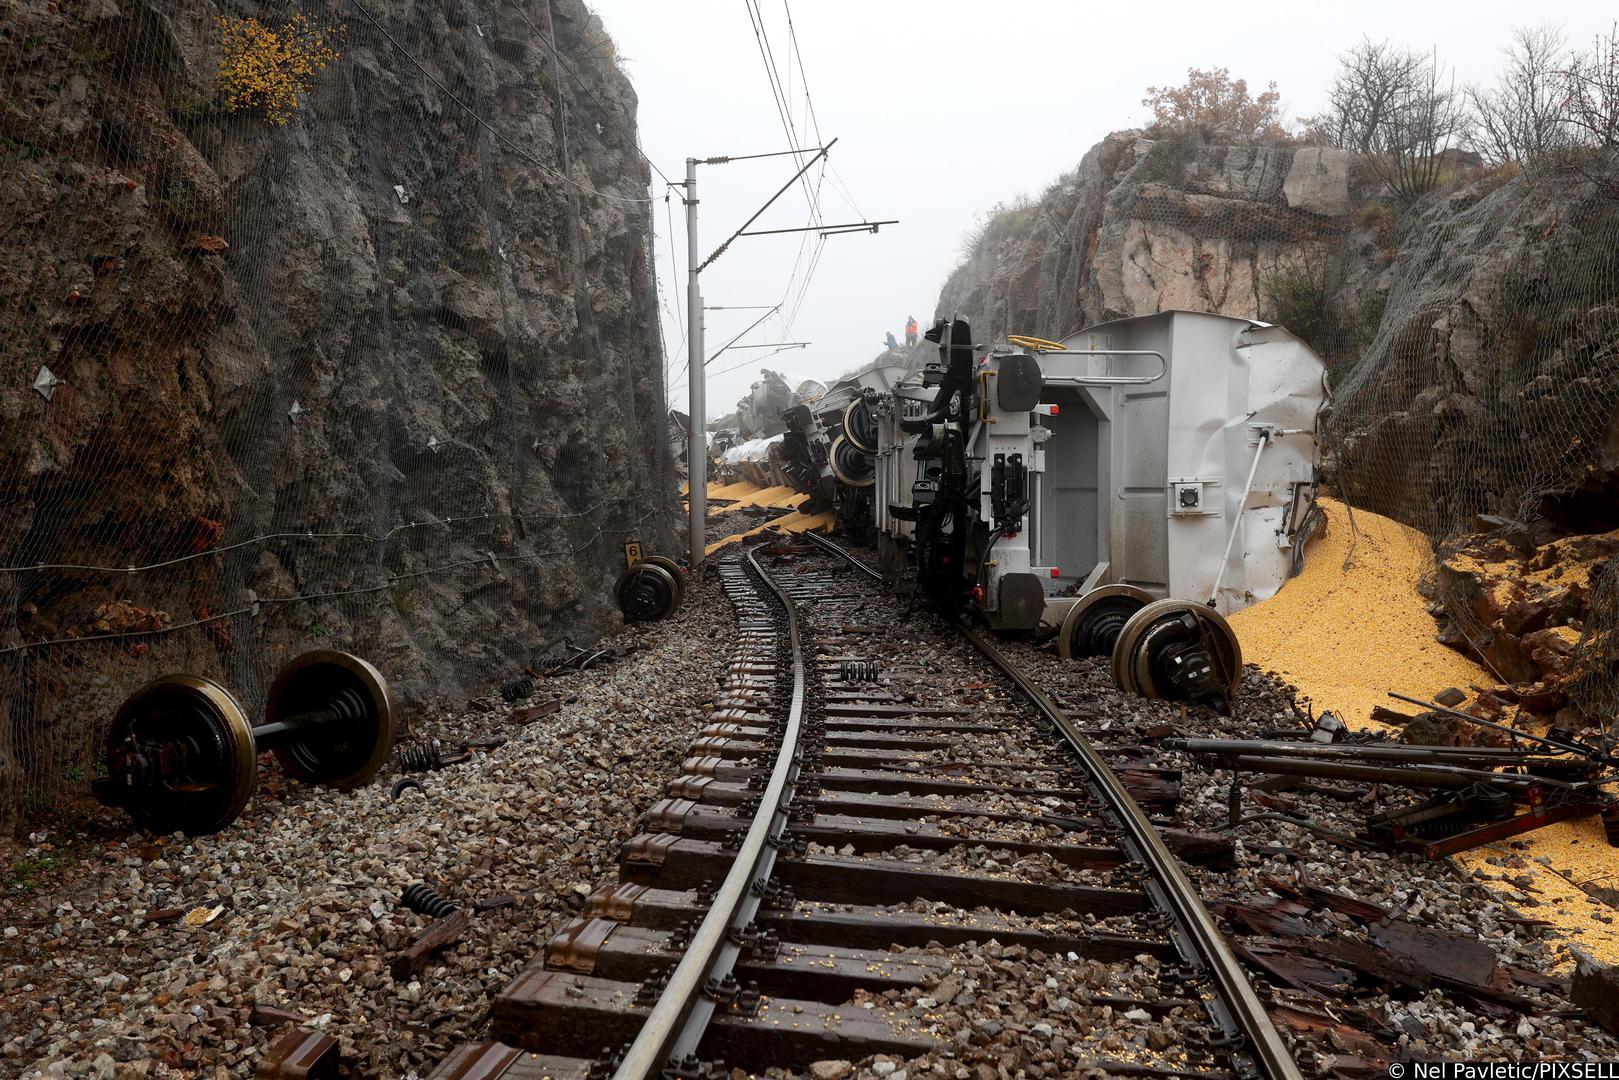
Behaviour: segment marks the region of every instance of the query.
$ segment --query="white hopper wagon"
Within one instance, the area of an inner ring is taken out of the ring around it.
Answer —
[[[898,388],[881,409],[876,501],[881,562],[893,579],[913,571],[920,587],[936,596],[962,582],[961,600],[999,630],[1025,630],[1061,623],[1064,655],[1111,653],[1129,617],[1152,601],[1179,600],[1179,615],[1223,627],[1222,616],[1274,594],[1295,571],[1303,540],[1320,516],[1312,514],[1317,455],[1316,418],[1327,397],[1323,363],[1311,349],[1280,327],[1221,315],[1173,311],[1098,324],[1056,343],[1017,338],[1012,346],[960,354],[970,341],[965,322],[930,333],[956,337],[924,379]],[[1234,654],[1218,665],[1220,678],[1236,679]],[[943,389],[952,391],[957,411],[939,401]]]

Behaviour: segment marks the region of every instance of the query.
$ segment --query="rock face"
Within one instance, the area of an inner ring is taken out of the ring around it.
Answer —
[[[1488,174],[1463,166],[1456,181],[1404,209],[1379,190],[1354,154],[1333,148],[1281,145],[1224,145],[1195,133],[1163,137],[1133,131],[1111,134],[1036,200],[1019,203],[989,219],[941,293],[938,313],[964,315],[985,342],[1016,332],[1056,339],[1093,322],[1180,307],[1279,322],[1307,341],[1327,360],[1335,394],[1322,431],[1329,482],[1350,501],[1420,528],[1437,541],[1474,534],[1479,514],[1545,525],[1550,538],[1608,533],[1619,524],[1619,205],[1579,176]],[[1524,644],[1509,680],[1539,677],[1561,643]],[[1594,603],[1586,641],[1619,642],[1619,614]],[[1470,625],[1468,590],[1441,576],[1439,594],[1458,625]],[[1617,668],[1580,677],[1580,686],[1619,683]],[[1619,593],[1619,569],[1596,574]]]
[[[1350,191],[1355,179],[1352,159],[1344,152],[1311,147],[1215,144],[1194,135],[1163,139],[1130,130],[1109,135],[1035,202],[1017,205],[989,219],[966,261],[946,280],[937,312],[966,316],[984,341],[1013,332],[1056,338],[1098,321],[1179,308],[1250,317],[1271,307],[1266,282],[1275,274],[1327,261],[1336,242],[1350,229]]]
[[[1527,712],[1534,721],[1577,728],[1584,718],[1564,711],[1569,704],[1589,698],[1588,682],[1602,679],[1601,660],[1611,649],[1611,614],[1594,594],[1619,570],[1619,531],[1547,539],[1522,526],[1505,523],[1492,530],[1442,544],[1436,584],[1452,623],[1442,640],[1465,652],[1474,653],[1507,684],[1513,684],[1520,715]]]
[[[1606,531],[1619,525],[1613,499],[1619,484],[1619,202],[1603,198],[1588,184],[1553,178],[1517,179],[1498,185],[1480,182],[1431,196],[1408,214],[1388,278],[1386,308],[1372,338],[1338,382],[1334,417],[1328,426],[1343,487],[1360,501],[1440,536],[1470,530],[1473,514],[1494,514],[1520,520],[1545,516],[1575,531]]]
[[[196,0],[94,0],[84,5],[25,0],[0,20],[0,622],[0,790],[49,795],[53,780],[89,765],[110,706],[142,681],[176,669],[211,673],[244,698],[251,714],[273,668],[306,647],[350,647],[381,667],[408,704],[452,700],[517,672],[557,636],[595,637],[616,620],[609,592],[628,538],[665,548],[677,506],[666,434],[645,167],[634,145],[635,99],[599,21],[577,0],[542,2],[393,3],[377,23],[350,5],[321,10],[340,59],[313,78],[285,127],[254,111],[226,112],[216,88],[222,37],[213,6]],[[292,10],[248,3],[243,10],[275,29]],[[47,399],[30,387],[43,366],[58,380]]]

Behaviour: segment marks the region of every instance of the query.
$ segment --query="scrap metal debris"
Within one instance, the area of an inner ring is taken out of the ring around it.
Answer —
[[[256,1080],[333,1080],[344,1072],[336,1037],[305,1029],[295,1028],[286,1032],[268,1049],[256,1068],[254,1073]]]
[[[1601,813],[1611,842],[1619,847],[1619,800],[1604,787],[1619,779],[1613,771],[1619,763],[1606,739],[1596,743],[1581,740],[1571,731],[1554,727],[1544,735],[1523,731],[1438,704],[1396,693],[1389,696],[1423,707],[1430,714],[1465,721],[1510,740],[1510,745],[1425,745],[1395,742],[1377,733],[1348,731],[1328,712],[1312,731],[1272,731],[1263,739],[1166,739],[1163,746],[1217,763],[1233,772],[1228,830],[1257,821],[1285,821],[1348,844],[1413,850],[1433,859],[1526,832],[1557,821]],[[1352,838],[1320,827],[1274,794],[1302,777],[1371,785],[1374,795],[1385,785],[1438,792],[1425,800],[1385,810],[1368,817],[1364,833]],[[1249,794],[1268,812],[1243,814],[1240,774],[1261,774],[1265,779],[1249,786]]]
[[[620,654],[609,648],[581,648],[576,646],[567,638],[563,638],[559,643],[555,643],[546,650],[554,649],[556,644],[561,644],[563,651],[558,655],[547,655],[538,662],[537,669],[528,669],[530,673],[549,678],[581,671],[618,659]]]
[[[397,751],[397,762],[401,771],[410,772],[434,771],[469,760],[472,755],[471,749],[463,745],[461,751],[446,753],[441,740],[434,738],[426,742],[400,746]]]
[[[184,915],[184,921],[187,926],[199,927],[212,922],[220,916],[225,909],[224,905],[218,905],[211,908],[205,905],[191,909]]]
[[[535,679],[524,674],[503,684],[500,691],[503,699],[511,703],[531,697],[535,690]]]
[[[1356,1073],[1360,1064],[1382,1065],[1399,1058],[1398,1033],[1376,1017],[1355,1008],[1355,1002],[1369,991],[1416,998],[1436,988],[1469,998],[1482,1013],[1499,1019],[1514,1014],[1537,1015],[1543,1006],[1522,992],[1532,988],[1568,994],[1568,981],[1502,961],[1491,947],[1469,934],[1415,922],[1374,903],[1298,880],[1261,875],[1255,883],[1270,892],[1211,904],[1211,909],[1231,928],[1233,948],[1244,961],[1298,994],[1278,993],[1272,1019],[1292,1031],[1339,1047],[1362,1062],[1335,1061],[1332,1072]]]
[[[390,801],[397,801],[405,791],[414,789],[425,793],[426,789],[420,781],[410,778],[402,778],[393,784],[390,793]]]

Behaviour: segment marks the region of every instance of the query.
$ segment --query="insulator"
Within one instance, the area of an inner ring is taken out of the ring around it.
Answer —
[[[401,896],[401,902],[406,908],[434,919],[443,918],[458,910],[458,906],[446,900],[425,883],[418,882],[405,888]]]
[[[535,690],[535,684],[533,679],[526,676],[522,676],[505,683],[500,690],[503,699],[509,702],[514,702],[527,699],[532,696]]]
[[[399,747],[396,754],[399,767],[402,771],[413,772],[435,770],[443,767],[442,752],[442,745],[439,739],[434,739],[429,742],[412,744]]]

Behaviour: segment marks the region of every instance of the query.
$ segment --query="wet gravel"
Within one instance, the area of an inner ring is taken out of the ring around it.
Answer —
[[[860,1061],[825,1060],[800,1073],[769,1070],[771,1076],[912,1078],[924,1076],[980,1080],[1081,1075],[1103,1060],[1169,1069],[1210,1066],[1210,1059],[1186,1048],[1208,1020],[1200,1006],[1146,1009],[1141,1003],[1162,1000],[1157,959],[1147,953],[1128,961],[1104,962],[1055,951],[1003,945],[987,935],[985,940],[948,948],[892,949],[892,956],[943,959],[948,973],[930,986],[857,999],[907,1010],[940,1042],[937,1052],[906,1060],[881,1055]],[[817,665],[828,688],[858,689],[837,679],[841,658],[877,659],[882,673],[876,692],[915,704],[962,709],[945,722],[1002,725],[1001,732],[937,733],[957,745],[905,754],[918,778],[1004,786],[1006,792],[938,795],[910,791],[909,798],[1003,814],[1079,816],[1081,808],[1072,802],[1019,788],[1062,787],[1059,771],[1072,765],[997,671],[954,632],[897,597],[875,597],[855,609],[804,601],[805,633],[821,655]],[[1102,843],[1081,830],[1027,821],[992,821],[953,815],[927,815],[911,820],[938,823],[941,831],[983,841],[939,850],[901,845],[864,858],[942,872],[1047,884],[1117,887],[1110,871],[1075,868],[1044,852],[1017,851],[996,845],[996,839],[1043,843]],[[1133,918],[1100,919],[1071,912],[1012,922],[1070,938],[1101,930],[1152,940],[1158,937]],[[866,580],[844,573],[839,560],[800,554],[783,576],[833,572],[832,592],[870,590]],[[985,915],[921,901],[915,907],[953,922]],[[852,854],[852,849],[812,844],[811,852]],[[850,632],[883,627],[881,635]]]
[[[1237,868],[1228,874],[1187,866],[1208,901],[1271,894],[1261,876],[1313,884],[1381,905],[1405,920],[1466,935],[1489,945],[1501,962],[1556,976],[1561,958],[1532,925],[1533,908],[1514,909],[1449,860],[1429,860],[1414,854],[1354,849],[1287,822],[1265,821],[1237,829]],[[1511,990],[1534,1004],[1528,1013],[1487,1005],[1460,993],[1356,991],[1350,1002],[1335,1002],[1276,983],[1263,972],[1250,973],[1279,1002],[1319,1013],[1350,1004],[1361,1016],[1383,1026],[1395,1056],[1527,1060],[1545,1057],[1611,1059],[1619,1049],[1619,1040],[1573,1009],[1564,993],[1517,985]],[[1093,732],[1105,722],[1114,732],[1142,732],[1172,724],[1178,735],[1257,739],[1268,729],[1305,729],[1308,718],[1290,686],[1250,665],[1245,669],[1233,716],[1121,695],[1114,687],[1105,659],[1064,661],[1048,650],[1020,642],[1013,655],[1076,714],[1088,714]],[[1322,783],[1339,796],[1297,790],[1286,792],[1290,814],[1341,834],[1356,834],[1371,813],[1413,801],[1412,792],[1382,788],[1377,802],[1359,785]],[[1213,830],[1227,823],[1231,773],[1205,768],[1184,755],[1158,751],[1156,758],[1165,765],[1184,768],[1179,818],[1186,827]],[[1326,1072],[1337,1066],[1342,1047],[1298,1042],[1306,1064]],[[1348,921],[1319,910],[1311,916],[1327,923]],[[1249,800],[1244,812],[1265,810]]]
[[[619,844],[634,832],[635,815],[661,795],[697,728],[735,631],[733,616],[716,585],[693,580],[682,608],[667,623],[628,629],[604,644],[634,651],[610,666],[542,681],[529,702],[477,701],[460,715],[431,717],[417,727],[451,746],[472,736],[505,737],[507,742],[443,771],[415,774],[425,787],[390,803],[391,764],[367,787],[348,795],[280,784],[275,765],[261,765],[261,788],[247,815],[217,836],[152,838],[119,826],[61,880],[0,902],[0,1074],[15,1076],[246,1076],[275,1032],[253,1023],[255,1004],[286,1010],[335,1036],[363,1075],[404,1076],[425,1072],[455,1042],[480,1036],[490,996],[527,962],[539,944],[577,912],[592,884],[612,874]],[[418,978],[396,984],[387,964],[429,921],[398,904],[403,887],[423,880],[457,904],[505,903],[474,915],[468,933]],[[567,701],[559,711],[523,726],[510,721],[513,711],[555,695]],[[174,909],[219,911],[204,925],[150,919]],[[23,856],[37,857],[63,845],[66,837],[36,832]]]
[[[288,1010],[333,1033],[364,1075],[419,1076],[454,1043],[483,1036],[489,999],[579,907],[592,886],[613,879],[617,848],[678,769],[735,638],[732,614],[716,585],[694,581],[675,619],[616,638],[639,648],[613,667],[554,680],[539,689],[576,699],[527,727],[508,722],[513,707],[493,699],[427,725],[423,734],[507,736],[508,743],[422,780],[428,790],[388,803],[392,770],[350,797],[270,784],[245,818],[222,836],[198,840],[117,835],[62,882],[0,902],[0,1072],[26,1076],[246,1076],[272,1032],[251,1022],[255,1003]],[[935,983],[850,1003],[905,1011],[940,1040],[937,1051],[915,1058],[820,1062],[799,1074],[824,1080],[1083,1076],[1101,1058],[1172,1068],[1201,1067],[1186,1049],[1206,1021],[1200,1008],[1143,1009],[1126,999],[1160,1000],[1159,962],[1149,955],[1115,964],[990,942],[917,951],[945,965]],[[1240,829],[1234,871],[1187,867],[1210,901],[1268,893],[1261,876],[1314,883],[1383,905],[1412,922],[1462,932],[1488,944],[1504,962],[1552,974],[1558,959],[1518,912],[1446,862],[1347,849],[1289,824],[1262,823]],[[1448,991],[1357,991],[1350,1002],[1298,991],[1255,974],[1272,1001],[1377,1027],[1396,1054],[1491,1059],[1619,1056],[1619,1045],[1550,989],[1515,987],[1534,1010],[1489,1009]],[[879,658],[884,674],[876,689],[914,703],[972,708],[972,722],[1001,722],[1021,710],[1002,679],[948,628],[899,597],[866,601],[805,604],[811,639],[821,638],[823,656]],[[1100,661],[1066,661],[1025,642],[1010,650],[1092,731],[1102,747],[1141,745],[1141,732],[1171,724],[1180,734],[1244,736],[1300,722],[1288,687],[1249,669],[1233,717],[1119,695]],[[995,839],[1091,841],[1083,832],[943,813],[918,819],[982,842],[946,850],[896,848],[882,857],[935,868],[1045,882],[1108,884],[1107,875],[996,846]],[[928,753],[922,776],[1012,784],[1046,783],[1061,754],[1033,720],[1012,718],[1007,733],[957,735],[961,749]],[[420,879],[461,903],[511,896],[514,902],[476,915],[468,935],[420,979],[396,985],[386,963],[427,921],[397,906],[400,888]],[[1152,747],[1142,761],[1184,768],[1178,825],[1209,830],[1226,821],[1228,777]],[[1078,815],[1075,804],[1031,794],[933,795],[909,796],[988,813]],[[1292,792],[1298,814],[1352,833],[1367,810],[1355,800]],[[1004,921],[1057,933],[1146,933],[1134,919],[1055,915]],[[1307,1069],[1326,1073],[1351,1064],[1340,1045],[1298,1043]],[[221,914],[201,927],[146,919],[153,912],[201,907]],[[889,909],[946,918],[973,916],[922,901]],[[809,557],[793,563],[795,575],[837,564]],[[844,592],[866,592],[865,580],[849,576]]]
[[[1174,1054],[1187,1033],[1207,1023],[1200,1010],[1132,1023],[1119,1012],[1101,1016],[1083,1004],[1100,996],[1157,996],[1147,978],[1156,961],[1145,955],[1135,965],[1095,965],[1055,958],[1062,995],[1082,1013],[1057,1008],[1027,980],[984,980],[982,990],[933,1020],[947,1044],[938,1054],[906,1061],[824,1062],[802,1075],[830,1077],[944,1076],[977,1080],[1015,1076],[1079,1075],[1099,1056],[1186,1067]],[[1449,861],[1432,862],[1411,854],[1353,850],[1285,822],[1244,825],[1237,833],[1235,870],[1185,867],[1209,902],[1271,894],[1262,876],[1320,885],[1383,906],[1406,921],[1465,934],[1491,946],[1501,963],[1555,976],[1559,958],[1532,926],[1533,907],[1517,911]],[[1522,1012],[1444,990],[1356,990],[1345,1000],[1294,989],[1256,969],[1251,978],[1273,1005],[1339,1017],[1355,1027],[1374,1030],[1390,1057],[1491,1060],[1612,1059],[1619,1041],[1587,1019],[1557,990],[1515,985],[1510,989],[1530,1006]],[[1126,696],[1115,689],[1105,660],[1067,661],[1029,641],[1011,641],[1007,650],[1083,725],[1103,752],[1129,748],[1134,763],[1181,769],[1182,800],[1173,816],[1180,827],[1212,831],[1227,822],[1230,775],[1157,748],[1145,735],[1172,727],[1178,735],[1251,738],[1273,728],[1304,728],[1306,718],[1292,688],[1250,666],[1245,672],[1233,716]],[[900,668],[929,670],[932,686],[923,690],[907,682],[900,696],[933,704],[975,702],[983,710],[1004,710],[1012,700],[1001,680],[945,626],[902,598],[884,598],[862,613],[861,623],[900,628],[867,650],[896,658],[885,669],[898,684]],[[1004,851],[988,843],[951,852],[895,851],[886,855],[977,873],[989,871],[1023,879],[1097,882],[1102,875]],[[971,739],[969,751],[922,754],[928,760],[969,762],[962,776],[981,771],[973,761],[1023,759],[1039,770],[1052,767],[1051,738],[1032,724],[1022,730]],[[1289,791],[1297,816],[1342,833],[1355,833],[1370,810],[1356,787],[1322,784],[1342,796]],[[1307,1073],[1352,1074],[1365,1064],[1338,1041],[1300,1039],[1284,1029]],[[946,951],[958,972],[994,971],[1000,946],[992,943]],[[998,811],[1028,811],[1027,799],[976,796],[975,803]],[[1310,916],[1356,937],[1365,932],[1349,919],[1319,910]],[[1097,987],[1063,982],[1061,972],[1094,971],[1108,969]],[[989,835],[1035,837],[1038,826],[989,825]],[[902,1003],[939,1001],[938,987],[902,996]],[[1168,1054],[1159,1052],[1159,1023],[1168,1024]],[[1409,802],[1409,793],[1390,791],[1385,802]]]

